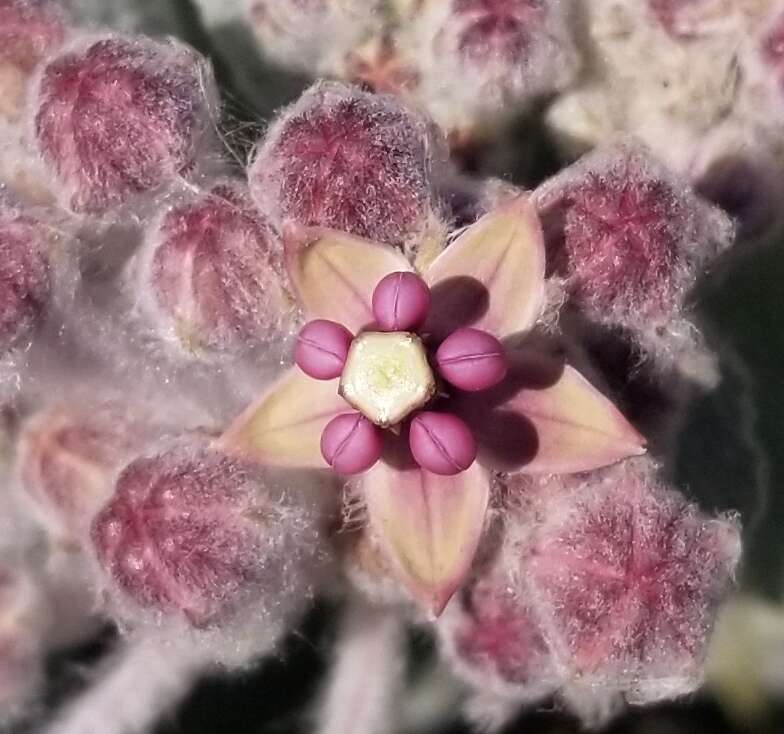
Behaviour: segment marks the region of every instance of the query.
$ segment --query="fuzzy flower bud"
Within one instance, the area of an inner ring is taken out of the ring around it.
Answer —
[[[243,187],[230,183],[223,183],[166,211],[148,231],[145,246],[137,258],[133,274],[140,306],[158,335],[174,343],[187,353],[238,353],[266,343],[284,330],[286,318],[292,314],[293,308],[282,271],[280,242],[272,228],[254,209]]]
[[[48,254],[51,243],[42,225],[23,215],[0,199],[0,356],[21,340],[29,337],[46,310],[50,300],[52,284]]]
[[[588,476],[563,490],[544,491],[536,525],[517,550],[522,582],[550,646],[559,660],[582,684],[602,693],[620,691],[629,702],[643,704],[692,692],[702,681],[707,645],[720,601],[725,597],[740,556],[740,532],[734,517],[709,518],[656,478],[647,460],[631,460]]]
[[[554,666],[554,661],[534,614],[515,586],[513,577],[506,574],[504,568],[489,569],[467,588],[462,596],[450,604],[445,614],[438,622],[437,630],[445,653],[459,675],[481,690],[489,690],[504,696],[510,696],[521,702],[533,701],[553,693],[562,681]]]
[[[141,610],[169,618],[185,620],[190,627],[199,628],[221,625],[247,607],[261,609],[283,604],[284,599],[307,597],[309,577],[303,570],[306,563],[314,564],[319,551],[314,517],[305,506],[295,502],[290,491],[257,466],[243,464],[205,446],[182,444],[162,453],[142,457],[129,464],[120,475],[111,500],[93,522],[91,534],[97,556],[113,588],[117,589],[121,615],[137,619]]]
[[[567,4],[556,0],[435,0],[424,4],[409,24],[411,55],[417,59],[422,78],[422,97],[428,109],[438,122],[448,129],[493,125],[513,115],[537,97],[561,88],[571,81],[577,70],[579,61],[572,35]],[[495,117],[496,123],[487,120],[490,115]]]
[[[73,211],[100,215],[133,195],[157,189],[191,170],[211,122],[212,84],[208,64],[192,50],[173,41],[157,42],[142,38],[107,36],[80,41],[51,60],[44,69],[31,99],[32,128],[41,155],[63,189],[63,203]]]
[[[66,34],[66,20],[60,4],[52,0],[0,0],[0,116],[16,119],[20,113],[27,79],[39,62],[61,44]]]
[[[535,194],[543,220],[549,253],[556,273],[564,278],[572,304],[593,321],[627,328],[650,339],[682,317],[685,295],[709,262],[732,242],[733,228],[726,216],[694,194],[690,187],[660,165],[645,149],[626,143],[590,154],[542,185]]]
[[[319,83],[306,92],[294,105],[285,110],[260,144],[249,169],[250,191],[261,211],[267,213],[278,228],[289,219],[303,225],[329,227],[385,243],[400,246],[420,241],[433,225],[435,218],[431,177],[435,149],[427,124],[392,97],[367,93],[350,86],[333,83]]]
[[[88,407],[62,404],[36,413],[24,424],[17,452],[17,469],[23,490],[47,525],[64,537],[80,543],[85,537],[91,520],[111,494],[116,471],[142,449],[151,432],[118,404],[106,404]]]

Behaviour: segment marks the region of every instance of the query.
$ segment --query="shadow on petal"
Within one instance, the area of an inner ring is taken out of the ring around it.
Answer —
[[[456,276],[439,282],[431,289],[431,315],[423,331],[439,342],[446,338],[449,334],[458,329],[471,326],[481,320],[489,309],[489,293],[485,285],[478,280],[468,276]]]
[[[480,461],[488,468],[507,471],[516,471],[524,468],[539,454],[540,440],[535,423],[522,413],[509,408],[509,403],[523,390],[544,390],[556,384],[563,374],[565,367],[565,356],[553,344],[529,338],[526,347],[508,351],[509,371],[503,382],[492,389],[478,393],[458,393],[450,405],[470,426],[478,442]]]
[[[539,452],[540,442],[536,428],[532,422],[523,415],[499,408],[488,410],[483,414],[474,416],[470,424],[479,445],[479,460],[489,468],[511,471],[522,469],[534,459]]]
[[[520,470],[533,473],[570,473],[586,471],[608,465],[627,457],[644,453],[645,440],[628,422],[613,404],[578,372],[566,364],[564,356],[528,348],[509,351],[510,370],[506,380],[493,390],[472,395],[459,394],[454,397],[453,406],[472,428],[480,445],[482,462],[490,469],[512,472]]]
[[[382,460],[389,466],[399,471],[403,471],[418,470],[419,468],[414,459],[409,447],[408,422],[401,428],[401,432],[397,435],[390,431],[386,431],[384,437],[384,448],[382,456]]]
[[[527,196],[517,196],[501,204],[465,230],[436,258],[422,276],[434,291],[444,284],[437,318],[455,321],[466,320],[464,308],[468,310],[471,325],[489,332],[500,338],[529,332],[540,317],[545,301],[545,251],[541,225],[533,204]],[[486,302],[483,306],[471,281],[481,284],[486,291]],[[483,310],[480,316],[470,312],[479,310]],[[457,319],[451,312],[457,308]],[[468,324],[457,323],[458,327]]]

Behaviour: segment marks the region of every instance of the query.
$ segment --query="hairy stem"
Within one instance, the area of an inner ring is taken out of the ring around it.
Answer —
[[[333,666],[318,714],[317,734],[384,734],[391,730],[391,723],[395,718],[391,713],[402,684],[404,661],[401,653],[405,648],[399,615],[363,604],[356,604],[347,611],[335,649]]]
[[[150,730],[160,717],[178,703],[189,691],[202,666],[196,657],[153,638],[132,642],[111,656],[95,681],[82,695],[63,709],[45,731],[45,734],[141,734]]]

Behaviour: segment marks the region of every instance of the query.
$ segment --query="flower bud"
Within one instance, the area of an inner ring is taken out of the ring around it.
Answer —
[[[421,95],[427,109],[443,127],[450,130],[477,126],[485,128],[507,120],[537,97],[558,90],[570,82],[576,74],[579,62],[565,3],[549,0],[437,0],[425,4],[407,24],[413,56],[417,59],[421,73]]]
[[[464,595],[451,603],[437,625],[440,640],[447,657],[459,675],[479,689],[509,695],[521,702],[532,701],[553,693],[561,682],[556,671],[553,658],[533,611],[515,588],[511,577],[506,576],[502,567],[484,573],[466,589]]]
[[[735,516],[708,517],[658,478],[649,459],[632,459],[602,470],[573,476],[513,477],[507,486],[503,534],[461,599],[453,601],[439,625],[440,638],[455,669],[482,693],[491,693],[508,702],[523,704],[552,693],[585,722],[611,715],[619,698],[635,705],[683,696],[696,690],[703,678],[708,643],[719,606],[731,587],[740,552],[739,528]]]
[[[255,154],[248,173],[251,193],[260,210],[268,214],[279,229],[287,219],[303,225],[329,227],[387,244],[403,246],[420,240],[434,218],[431,173],[434,146],[426,123],[392,97],[367,93],[351,86],[334,83],[319,83],[308,91],[272,126]]]
[[[277,235],[253,207],[241,185],[223,183],[166,211],[148,232],[144,249],[136,259],[134,276],[142,297],[140,303],[156,332],[190,354],[241,353],[281,335],[293,307],[282,272],[281,248]]]
[[[49,240],[42,225],[23,215],[0,199],[0,355],[31,335],[36,325],[44,315],[51,298],[52,280],[48,256]]]
[[[535,194],[545,230],[549,256],[556,273],[564,278],[572,304],[593,321],[629,328],[639,334],[665,328],[682,316],[686,293],[711,259],[732,243],[733,226],[722,212],[696,196],[689,186],[664,168],[645,149],[622,143],[588,155],[540,187]]]
[[[740,533],[735,517],[708,518],[676,492],[664,485],[654,474],[649,461],[640,458],[585,476],[573,488],[541,492],[535,521],[516,550],[525,599],[537,610],[538,620],[561,667],[570,671],[575,681],[596,691],[621,693],[631,703],[644,704],[693,692],[702,680],[709,637],[719,604],[729,589],[740,555]]]
[[[222,625],[244,610],[288,608],[288,597],[300,601],[308,595],[310,576],[304,572],[307,563],[315,566],[320,549],[312,510],[294,501],[291,492],[260,467],[239,462],[201,444],[184,442],[160,453],[140,457],[127,466],[119,476],[113,496],[93,522],[91,536],[98,559],[107,576],[121,616],[137,619],[146,611],[156,617],[184,621],[187,626],[200,629]]]
[[[187,173],[194,165],[200,146],[211,124],[210,107],[212,100],[211,76],[207,63],[192,50],[173,41],[156,42],[143,38],[108,36],[79,42],[48,62],[32,96],[33,130],[40,154],[63,191],[64,204],[73,211],[99,215],[128,200],[132,195],[153,191]]]
[[[47,525],[65,538],[78,543],[85,539],[91,520],[111,494],[116,472],[144,447],[145,440],[150,438],[149,427],[143,426],[118,404],[105,404],[91,407],[62,404],[40,411],[27,420],[23,427],[17,452],[17,469],[23,490]]]
[[[52,0],[0,0],[0,115],[14,120],[19,116],[23,104],[26,83],[30,74],[42,59],[61,44],[66,34],[66,18],[59,3]]]

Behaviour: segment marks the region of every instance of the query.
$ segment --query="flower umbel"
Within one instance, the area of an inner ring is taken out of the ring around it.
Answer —
[[[297,350],[298,364],[241,416],[219,441],[221,449],[270,465],[365,471],[360,480],[370,524],[403,584],[433,615],[438,615],[466,577],[481,536],[495,472],[579,472],[600,467],[643,452],[644,440],[602,394],[559,358],[535,348],[524,336],[534,328],[545,306],[545,250],[539,221],[528,197],[520,196],[498,207],[459,235],[419,276],[404,255],[384,245],[322,228],[289,228],[285,241],[287,271],[307,317],[320,320],[304,327]],[[336,368],[321,373],[328,379],[312,379],[323,358],[343,365],[339,379]],[[345,330],[355,337],[345,353]],[[303,357],[303,342],[311,354]]]

